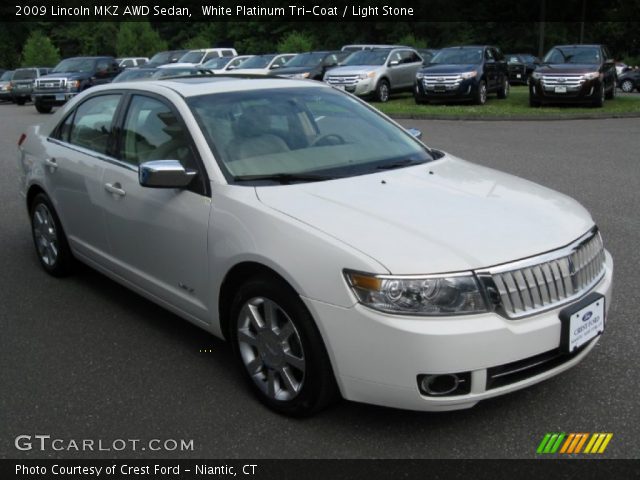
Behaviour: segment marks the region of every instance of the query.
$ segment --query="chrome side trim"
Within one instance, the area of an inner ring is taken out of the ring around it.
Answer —
[[[47,137],[47,141],[94,158],[111,164],[117,166],[122,167],[137,173],[138,171],[138,167],[106,155],[95,152],[85,148],[56,139],[51,137]]]

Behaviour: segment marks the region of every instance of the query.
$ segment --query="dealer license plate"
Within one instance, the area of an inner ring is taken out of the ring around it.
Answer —
[[[605,323],[605,297],[599,294],[591,294],[582,301],[562,311],[560,315],[562,326],[561,349],[567,353],[570,353],[588,342],[599,335],[604,331]]]
[[[517,78],[521,78],[521,74],[516,74],[516,76]]]
[[[65,95],[63,94],[56,94],[55,97],[56,101],[64,101],[65,99]]]
[[[446,91],[446,86],[443,84],[437,84],[434,86],[434,90],[439,92],[443,92]]]
[[[565,86],[556,86],[555,89],[555,93],[566,93],[567,91],[567,87]]]

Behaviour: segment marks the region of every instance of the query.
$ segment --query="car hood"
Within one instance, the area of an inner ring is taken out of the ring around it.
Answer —
[[[355,65],[353,66],[347,66],[337,67],[330,70],[330,75],[356,75],[361,73],[365,73],[377,70],[384,67],[384,65]]]
[[[394,274],[412,274],[454,272],[492,266],[550,251],[569,244],[592,228],[593,222],[588,212],[573,199],[532,182],[446,155],[440,160],[418,166],[330,181],[270,187],[256,187],[258,198],[266,205],[330,235],[373,258]]]
[[[475,64],[443,64],[439,65],[434,65],[425,67],[420,70],[420,72],[428,74],[451,74],[458,73],[467,72],[479,69],[481,65]]]
[[[551,65],[542,65],[537,67],[535,71],[542,74],[579,74],[591,72],[598,71],[601,65],[595,64],[553,64]]]
[[[64,78],[69,79],[83,79],[92,76],[92,72],[62,72],[58,73],[52,73],[39,77],[39,80],[52,79]]]

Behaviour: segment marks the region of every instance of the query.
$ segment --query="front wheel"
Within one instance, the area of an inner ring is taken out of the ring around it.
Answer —
[[[44,114],[51,113],[52,109],[52,107],[47,105],[44,105],[39,103],[35,103],[35,107],[38,112]]]
[[[487,99],[487,88],[486,84],[484,80],[481,80],[477,88],[474,100],[474,103],[478,105],[483,105],[486,103]]]
[[[306,416],[319,411],[338,397],[338,391],[329,359],[323,341],[311,315],[297,293],[284,282],[276,278],[264,275],[251,279],[240,288],[234,299],[231,310],[231,328],[230,335],[235,353],[253,390],[261,401],[270,408],[280,413],[292,416]]]
[[[60,277],[69,274],[72,270],[74,260],[68,244],[67,239],[59,219],[48,197],[45,194],[41,193],[35,197],[30,206],[31,223],[33,240],[40,263],[47,273],[56,277]]]
[[[390,96],[390,86],[388,81],[382,78],[379,82],[376,88],[375,94],[376,100],[383,103],[388,101]]]
[[[502,86],[498,89],[497,94],[497,98],[502,99],[506,99],[508,96],[510,92],[510,85],[508,80],[505,76]]]

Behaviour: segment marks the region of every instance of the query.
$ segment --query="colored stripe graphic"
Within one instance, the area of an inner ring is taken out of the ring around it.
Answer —
[[[587,433],[546,433],[536,450],[536,454],[553,454],[557,453],[564,454],[602,454],[606,449],[613,436],[613,433],[595,433],[591,434]]]

